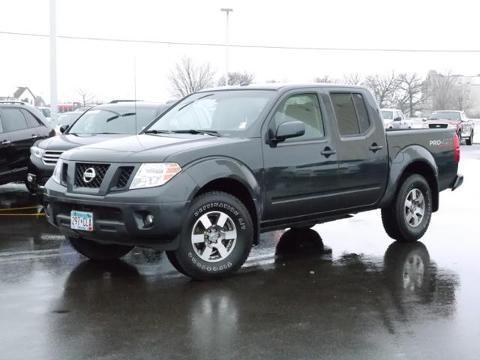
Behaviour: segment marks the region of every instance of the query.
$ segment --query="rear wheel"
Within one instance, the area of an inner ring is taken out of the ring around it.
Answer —
[[[179,248],[173,251],[166,252],[175,269],[194,279],[201,280],[223,277],[232,273],[240,268],[248,256],[253,242],[254,230],[250,214],[242,202],[232,195],[222,192],[207,192],[194,200],[188,212],[180,239]]]
[[[115,260],[120,258],[130,252],[133,248],[133,246],[127,246],[112,244],[102,244],[92,241],[79,238],[69,238],[70,243],[75,250],[81,254],[92,260],[103,261]]]
[[[466,139],[466,145],[470,145],[469,146],[473,144],[473,131],[472,131],[469,137],[469,138]]]
[[[430,186],[423,176],[415,174],[406,178],[398,191],[396,196],[390,207],[382,209],[382,221],[387,234],[392,238],[401,242],[412,242],[421,238],[426,231],[429,225],[432,212],[432,196]]]

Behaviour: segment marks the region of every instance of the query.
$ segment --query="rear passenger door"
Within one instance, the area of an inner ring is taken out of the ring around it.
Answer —
[[[349,92],[331,92],[330,96],[337,125],[337,150],[339,166],[339,188],[338,205],[342,208],[356,208],[374,205],[379,201],[384,192],[388,174],[387,147],[385,134],[382,126],[382,121],[375,103],[369,94],[360,90]]]

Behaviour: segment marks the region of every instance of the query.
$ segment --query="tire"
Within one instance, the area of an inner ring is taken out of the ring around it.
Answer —
[[[69,238],[70,243],[75,250],[81,254],[92,260],[99,261],[109,261],[118,259],[130,252],[133,248],[133,246],[127,246],[111,244],[102,244],[92,241],[79,238]]]
[[[221,192],[208,192],[194,199],[186,215],[178,249],[167,253],[172,265],[181,272],[195,280],[204,280],[224,277],[238,270],[243,264],[248,256],[253,243],[254,233],[253,223],[250,215],[244,204],[235,197],[227,193]]]
[[[394,199],[388,208],[383,208],[381,212],[383,225],[388,235],[392,238],[400,242],[413,242],[421,238],[425,233],[428,228],[431,219],[432,211],[432,195],[430,187],[428,183],[422,175],[414,174],[405,179],[401,185]],[[423,215],[420,215],[423,209]]]
[[[32,186],[28,181],[25,181],[25,185],[27,189],[30,193],[32,195],[37,195],[37,189]]]
[[[172,251],[166,251],[166,253],[167,257],[172,265],[176,270],[184,275],[188,276],[188,275],[185,271],[180,265],[178,261],[174,252]]]
[[[466,145],[467,145],[471,146],[473,143],[473,133],[472,131],[469,137],[469,138],[466,139]]]

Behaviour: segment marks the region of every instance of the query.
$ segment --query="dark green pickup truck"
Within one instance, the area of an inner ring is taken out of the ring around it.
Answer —
[[[463,178],[456,174],[461,150],[454,129],[428,129],[385,132],[378,108],[370,92],[363,87],[314,85],[261,86],[205,90],[186,97],[153,122],[139,135],[82,147],[63,153],[52,176],[46,185],[47,218],[69,238],[74,248],[91,259],[108,260],[122,257],[136,245],[166,250],[170,260],[179,271],[193,278],[204,279],[224,276],[241,267],[261,232],[289,227],[310,227],[316,224],[348,217],[355,213],[381,208],[383,222],[388,235],[399,241],[415,241],[424,235],[432,215],[439,207],[439,191],[460,186]]]

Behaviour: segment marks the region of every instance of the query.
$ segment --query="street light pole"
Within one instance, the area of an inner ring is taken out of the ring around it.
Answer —
[[[50,0],[49,4],[50,10],[50,102],[51,118],[54,124],[56,122],[57,118],[58,101],[57,96],[57,76],[56,53],[56,0]]]
[[[234,12],[232,8],[221,8],[220,10],[225,13],[226,17],[226,21],[225,44],[226,44],[225,49],[225,86],[228,86],[229,72],[229,16],[230,12]]]

